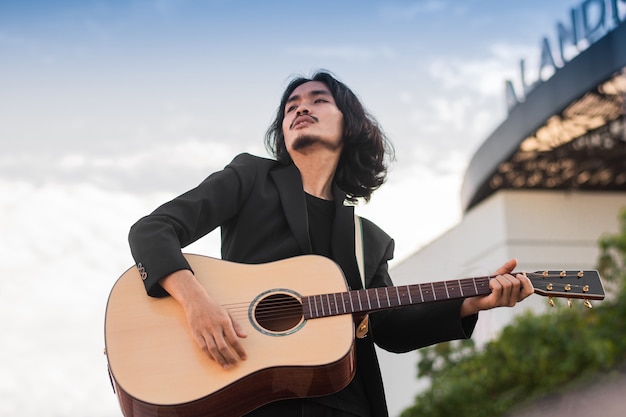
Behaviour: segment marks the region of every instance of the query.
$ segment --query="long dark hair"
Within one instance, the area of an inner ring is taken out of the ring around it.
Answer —
[[[348,202],[356,203],[360,197],[368,202],[371,194],[383,184],[386,178],[388,165],[394,158],[394,152],[393,147],[374,117],[367,112],[358,98],[347,86],[325,71],[317,71],[311,78],[297,77],[289,83],[283,95],[274,120],[268,129],[265,136],[265,145],[278,161],[286,164],[292,161],[286,147],[282,127],[285,111],[286,102],[297,87],[307,82],[314,81],[322,82],[328,87],[334,98],[338,108],[343,113],[343,149],[335,175],[335,181],[340,188],[346,192]]]

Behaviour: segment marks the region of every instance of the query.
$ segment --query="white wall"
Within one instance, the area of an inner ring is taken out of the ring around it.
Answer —
[[[519,262],[517,270],[531,272],[548,269],[595,269],[598,255],[597,243],[601,234],[618,232],[618,214],[626,205],[626,193],[515,190],[498,192],[468,212],[458,225],[392,268],[391,272],[395,285],[402,285],[486,275],[490,274],[508,259],[515,257]],[[413,352],[399,355],[378,351],[391,415],[396,417],[401,410],[412,404],[414,396],[425,386],[426,382],[416,380],[417,353]],[[528,309],[543,311],[547,305],[547,299],[534,295],[515,308],[501,308],[481,313],[473,338],[480,345],[496,336],[502,327],[509,323],[514,316]],[[580,304],[575,302],[576,308],[583,308]]]

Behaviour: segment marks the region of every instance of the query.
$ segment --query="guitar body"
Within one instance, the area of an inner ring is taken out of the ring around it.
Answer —
[[[105,342],[110,371],[124,416],[129,417],[159,416],[194,417],[237,417],[275,400],[326,395],[343,389],[354,376],[354,326],[351,314],[305,320],[301,313],[301,296],[347,291],[344,275],[335,263],[323,257],[308,255],[260,265],[239,264],[197,255],[185,255],[200,283],[225,307],[244,329],[248,337],[241,340],[249,358],[230,370],[225,370],[208,358],[192,339],[181,307],[172,297],[154,298],[147,296],[137,267],[128,269],[114,285],[108,301],[105,320]],[[277,319],[267,313],[276,310],[277,305],[298,313]]]

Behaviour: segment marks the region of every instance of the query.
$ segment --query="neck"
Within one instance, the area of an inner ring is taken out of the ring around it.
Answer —
[[[304,189],[307,193],[322,199],[333,200],[333,192],[332,185],[338,162],[338,156],[334,155],[325,155],[316,153],[306,155],[300,154],[292,155],[292,159],[299,170],[301,175]]]

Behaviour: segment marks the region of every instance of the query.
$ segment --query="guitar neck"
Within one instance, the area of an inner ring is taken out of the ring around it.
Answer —
[[[490,293],[489,283],[490,277],[468,278],[446,281],[390,287],[364,289],[345,292],[306,296],[302,299],[304,318],[309,319],[340,315],[375,311],[425,303],[465,298],[481,295],[486,295]]]

